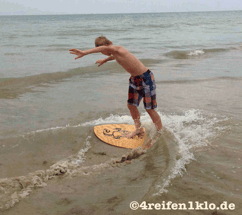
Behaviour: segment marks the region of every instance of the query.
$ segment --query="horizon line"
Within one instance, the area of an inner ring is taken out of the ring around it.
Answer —
[[[117,14],[146,14],[163,13],[193,13],[210,12],[235,12],[242,11],[242,9],[238,10],[220,10],[202,11],[179,11],[173,12],[175,11],[165,12],[140,12],[122,13],[123,12],[119,13],[84,13],[80,14],[76,13],[56,13],[36,14],[0,14],[0,16],[37,16],[60,15],[100,15]]]

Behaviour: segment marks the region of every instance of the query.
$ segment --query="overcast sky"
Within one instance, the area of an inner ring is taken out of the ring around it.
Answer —
[[[100,14],[109,13],[139,13],[162,12],[180,12],[203,11],[213,11],[242,10],[242,0],[0,0],[0,15],[24,15],[47,14],[87,14],[96,13]]]

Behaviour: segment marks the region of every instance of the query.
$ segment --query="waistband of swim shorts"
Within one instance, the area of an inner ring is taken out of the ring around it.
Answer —
[[[140,75],[136,76],[131,76],[131,78],[137,79],[138,78],[142,78],[146,75],[151,73],[152,72],[148,69],[147,71]]]

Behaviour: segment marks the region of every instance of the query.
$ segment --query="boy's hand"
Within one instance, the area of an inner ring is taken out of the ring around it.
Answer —
[[[98,67],[107,62],[106,59],[99,59],[101,60],[97,60],[96,63],[97,64],[99,64]]]
[[[76,49],[70,49],[69,52],[70,50],[70,54],[74,54],[78,56],[75,58],[75,60],[84,56],[85,55],[84,51],[83,51]]]

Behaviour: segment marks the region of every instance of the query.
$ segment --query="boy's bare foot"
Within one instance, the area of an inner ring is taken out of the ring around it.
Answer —
[[[143,138],[145,135],[145,128],[143,127],[141,128],[140,129],[140,130],[138,134],[137,134],[139,138]]]
[[[132,132],[129,133],[124,136],[129,139],[134,137],[137,133],[138,137],[142,138],[144,136],[145,132],[145,128],[141,127],[143,128],[137,129],[136,129]]]
[[[129,132],[129,133],[124,136],[129,139],[134,137],[137,133],[137,129],[136,128],[133,132]]]

